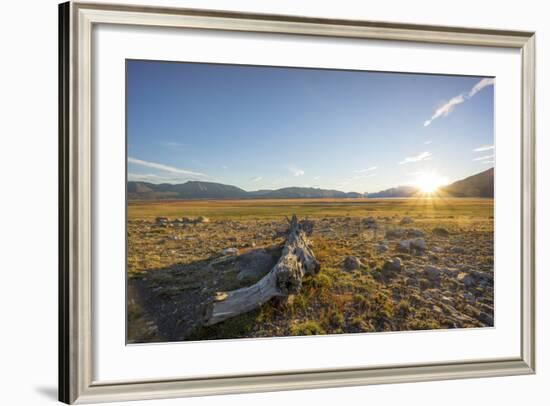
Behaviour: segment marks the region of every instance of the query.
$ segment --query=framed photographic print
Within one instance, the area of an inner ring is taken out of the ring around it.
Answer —
[[[60,400],[67,403],[141,399],[526,374],[534,373],[534,33],[196,10],[70,2],[60,5],[60,108]]]

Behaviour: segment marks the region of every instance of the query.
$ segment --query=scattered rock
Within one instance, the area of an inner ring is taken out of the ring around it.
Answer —
[[[163,216],[158,216],[160,217],[156,217],[155,222],[159,225],[164,225],[168,224],[169,220],[168,218]]]
[[[473,277],[468,274],[462,272],[458,274],[457,279],[459,282],[463,283],[466,287],[470,287],[474,285],[475,283],[475,281]]]
[[[472,276],[475,280],[479,282],[483,282],[487,283],[490,282],[492,283],[494,277],[492,273],[487,273],[479,271],[473,270],[470,271],[470,276]]]
[[[425,233],[421,230],[416,228],[409,228],[405,230],[405,235],[406,233],[407,237],[425,237]]]
[[[302,220],[299,222],[300,226],[300,228],[307,234],[305,235],[310,235],[313,233],[314,225],[314,221],[305,219],[307,220]]]
[[[401,228],[394,228],[396,229],[387,230],[385,234],[385,238],[388,239],[395,239],[402,238],[404,235],[405,237],[405,230]]]
[[[359,269],[362,265],[361,261],[356,257],[354,256],[350,256],[346,257],[343,263],[344,267],[347,271],[351,271],[357,269]]]
[[[411,240],[410,245],[411,249],[414,249],[420,251],[424,251],[426,248],[426,243],[424,239],[422,238],[417,238],[413,240]]]
[[[441,302],[448,306],[454,306],[455,303],[454,303],[452,299],[446,296],[442,296],[440,299]]]
[[[227,248],[222,251],[223,256],[224,255],[237,255],[239,251],[238,250],[237,248]]]
[[[396,247],[396,250],[399,252],[409,252],[410,250],[410,248],[411,240],[401,240],[403,241],[399,241]]]
[[[413,219],[409,217],[403,217],[400,222],[399,224],[401,225],[405,225],[413,223]]]
[[[451,247],[450,251],[453,253],[460,254],[464,254],[465,252],[464,248],[456,246],[452,247]]]
[[[444,252],[444,249],[440,247],[436,246],[435,246],[433,247],[432,247],[431,251],[435,253],[440,253]]]
[[[494,320],[492,316],[484,312],[480,312],[480,313],[477,318],[477,319],[483,323],[487,326],[493,326],[494,324]]]
[[[448,230],[442,227],[437,227],[432,230],[433,235],[441,237],[447,237],[449,234]]]
[[[382,253],[387,251],[389,248],[386,244],[382,243],[378,243],[375,247],[378,253]]]
[[[196,222],[199,223],[208,223],[210,222],[209,218],[203,216],[199,216],[198,218],[197,216]]]
[[[442,271],[438,268],[437,267],[428,265],[425,269],[424,271],[427,278],[432,281],[439,280]]]
[[[426,248],[426,244],[425,240],[421,238],[416,238],[418,239],[405,240],[399,241],[396,247],[396,250],[400,252],[411,252],[411,251],[419,253],[423,252]]]
[[[443,272],[449,277],[456,277],[458,275],[459,271],[457,269],[447,268],[448,269],[443,269]]]
[[[390,260],[385,262],[383,266],[383,271],[395,272],[399,272],[401,271],[403,266],[402,263],[401,259],[399,257],[395,257]]]
[[[368,217],[363,221],[366,226],[367,229],[377,229],[378,227],[378,225],[375,218],[371,216],[369,217]]]

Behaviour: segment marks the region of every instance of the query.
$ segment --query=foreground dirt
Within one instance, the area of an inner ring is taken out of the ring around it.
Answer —
[[[315,213],[310,210],[305,217],[313,222],[312,244],[322,270],[317,276],[306,279],[301,292],[285,301],[271,301],[255,311],[206,328],[201,325],[205,307],[217,291],[231,290],[252,284],[268,272],[280,253],[287,225],[283,212],[300,212],[296,202],[270,217],[265,210],[255,219],[253,205],[246,201],[245,215],[235,216],[233,204],[231,213],[217,212],[211,217],[170,217],[158,219],[156,214],[163,213],[162,205],[146,213],[142,205],[134,212],[129,208],[128,237],[128,342],[173,341],[249,337],[258,337],[480,327],[493,327],[493,230],[492,201],[467,204],[448,202],[440,207],[394,204],[385,200],[382,207],[375,204],[335,210],[328,201]],[[169,214],[173,215],[175,210],[170,206]],[[194,214],[201,208],[193,206]]]

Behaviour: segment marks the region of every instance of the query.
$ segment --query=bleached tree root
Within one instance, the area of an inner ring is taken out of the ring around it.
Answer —
[[[307,236],[306,229],[311,228],[311,224],[301,225],[295,214],[290,221],[287,239],[280,258],[275,266],[260,280],[255,285],[227,292],[218,292],[206,312],[205,325],[212,325],[252,310],[275,297],[283,297],[300,292],[304,275],[315,275],[320,269],[320,264],[316,259]]]

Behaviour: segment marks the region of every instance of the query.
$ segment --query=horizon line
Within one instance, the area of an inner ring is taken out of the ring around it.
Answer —
[[[275,191],[283,189],[294,188],[337,191],[343,193],[354,193],[362,195],[365,195],[377,193],[392,189],[404,187],[413,187],[419,189],[417,186],[410,184],[402,184],[385,188],[376,192],[359,192],[353,191],[345,192],[339,189],[307,186],[285,186],[278,188],[261,188],[252,190],[248,190],[236,185],[228,183],[209,181],[197,180],[191,179],[184,182],[175,183],[167,182],[163,182],[157,183],[149,181],[139,180],[129,180],[127,177],[126,183],[134,182],[135,183],[145,183],[155,185],[169,185],[173,186],[182,185],[192,182],[203,183],[221,184],[222,185],[235,187],[249,193],[263,191]],[[468,178],[485,172],[495,168],[494,166],[493,166],[482,171],[457,179],[453,180],[438,188],[439,189],[450,185],[454,183]]]

